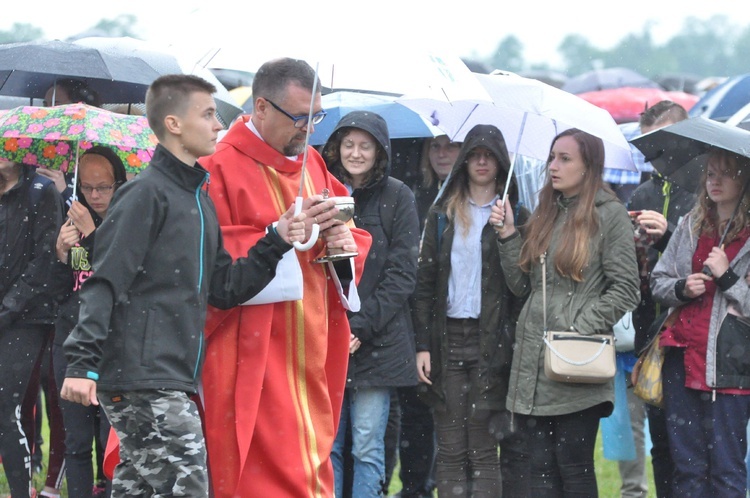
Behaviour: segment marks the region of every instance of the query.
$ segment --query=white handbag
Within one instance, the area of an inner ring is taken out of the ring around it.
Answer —
[[[577,331],[567,330],[547,330],[546,289],[546,253],[542,257],[544,341],[545,345],[544,370],[545,374],[550,380],[568,383],[605,383],[614,378],[616,371],[616,360],[614,344],[614,338],[612,334],[593,334],[585,335]]]

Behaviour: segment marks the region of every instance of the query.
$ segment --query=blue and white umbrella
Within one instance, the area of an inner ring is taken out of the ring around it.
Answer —
[[[322,96],[322,107],[327,113],[326,118],[319,124],[314,127],[314,131],[310,137],[310,144],[315,146],[325,144],[341,118],[352,111],[369,111],[380,115],[386,121],[391,139],[428,137],[432,137],[444,134],[440,129],[430,123],[416,112],[395,102],[398,96],[349,91],[337,91]]]

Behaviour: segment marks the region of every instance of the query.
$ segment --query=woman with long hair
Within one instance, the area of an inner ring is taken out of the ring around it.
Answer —
[[[601,139],[577,129],[568,129],[553,139],[547,164],[547,179],[539,194],[539,203],[522,234],[517,231],[513,212],[509,205],[495,205],[490,220],[496,227],[503,272],[510,288],[516,295],[528,298],[519,316],[507,404],[520,430],[526,433],[531,457],[531,495],[550,497],[597,497],[597,486],[594,468],[594,449],[600,418],[611,414],[614,400],[614,386],[612,381],[601,384],[568,383],[551,380],[544,375],[544,334],[546,330],[575,330],[583,334],[612,333],[612,326],[639,301],[639,286],[632,224],[624,206],[603,182],[604,148]],[[546,300],[542,287],[546,270]]]
[[[723,327],[739,317],[750,317],[750,288],[746,279],[750,265],[750,192],[744,190],[750,180],[750,159],[719,149],[714,149],[710,153],[696,205],[675,230],[664,253],[652,272],[651,289],[655,300],[679,311],[674,324],[664,329],[659,340],[666,352],[663,374],[665,409],[671,457],[674,463],[672,495],[688,497],[745,497],[747,487],[745,457],[747,449],[746,428],[750,412],[750,370],[734,370],[736,358],[746,357],[750,342],[737,340]],[[734,354],[720,354],[731,350]]]
[[[420,395],[433,408],[437,443],[436,479],[439,496],[485,498],[500,496],[513,497],[528,497],[528,456],[522,435],[510,433],[502,422],[509,420],[504,404],[513,345],[515,322],[523,300],[514,296],[505,284],[493,228],[488,223],[491,207],[502,196],[510,166],[510,160],[503,135],[495,126],[478,124],[468,133],[441,196],[429,211],[422,240],[413,308],[417,345],[417,366],[422,386]],[[515,204],[517,199],[516,184],[512,181],[509,194],[510,203]]]

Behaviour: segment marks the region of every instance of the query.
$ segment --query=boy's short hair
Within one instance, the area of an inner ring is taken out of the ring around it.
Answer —
[[[164,119],[169,115],[181,115],[185,110],[192,93],[201,92],[209,94],[216,94],[216,86],[198,76],[185,74],[171,74],[159,77],[151,84],[146,94],[146,114],[149,125],[158,139],[163,139],[166,133]]]

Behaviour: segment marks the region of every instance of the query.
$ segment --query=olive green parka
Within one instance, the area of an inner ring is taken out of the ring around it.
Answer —
[[[595,198],[595,206],[599,216],[599,235],[591,240],[592,257],[583,271],[583,281],[577,282],[556,272],[554,257],[558,241],[565,226],[569,206],[578,198],[558,199],[558,212],[547,256],[547,299],[547,330],[576,330],[584,334],[612,333],[612,327],[627,311],[635,308],[640,298],[638,267],[636,261],[633,226],[625,207],[614,195],[600,189]],[[523,241],[520,234],[498,242],[506,283],[517,296],[529,296],[519,317],[506,406],[511,412],[537,416],[550,416],[572,413],[604,403],[610,404],[606,411],[611,412],[614,401],[614,385],[612,381],[602,384],[585,384],[556,382],[547,378],[544,372],[544,322],[542,286],[542,265],[538,262],[533,265],[530,273],[523,272],[518,265],[520,252]]]

